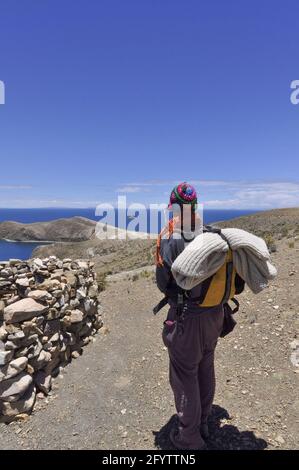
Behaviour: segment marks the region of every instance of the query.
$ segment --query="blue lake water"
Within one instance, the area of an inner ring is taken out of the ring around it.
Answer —
[[[0,209],[0,221],[15,221],[24,223],[28,223],[48,221],[63,218],[67,218],[76,216],[80,216],[99,221],[100,219],[95,213],[94,208],[78,209],[61,208],[37,209]],[[6,260],[10,258],[29,259],[34,248],[41,245],[43,243],[34,243],[8,242],[4,240],[0,240],[0,260]],[[227,220],[257,212],[253,210],[204,210],[204,222],[207,224],[223,220]]]
[[[26,259],[30,258],[32,252],[36,247],[42,245],[39,243],[29,243],[13,242],[15,243],[5,241],[0,239],[0,261],[7,260],[11,258]]]

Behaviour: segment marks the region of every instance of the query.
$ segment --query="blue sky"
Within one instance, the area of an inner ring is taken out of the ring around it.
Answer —
[[[299,1],[179,0],[1,0],[0,29],[0,80],[5,83],[5,104],[0,106],[0,207],[94,206],[98,202],[114,202],[119,194],[127,194],[129,201],[144,202],[164,202],[176,181],[191,180],[195,182],[201,202],[210,208],[267,208],[299,205],[299,107],[290,103],[290,83],[299,78],[298,55],[299,33],[298,23]]]

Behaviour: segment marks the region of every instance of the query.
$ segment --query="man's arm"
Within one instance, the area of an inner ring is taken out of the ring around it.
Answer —
[[[157,266],[156,269],[156,279],[157,285],[160,291],[165,294],[169,286],[172,279],[172,275],[170,267],[164,262],[165,263],[161,266]]]

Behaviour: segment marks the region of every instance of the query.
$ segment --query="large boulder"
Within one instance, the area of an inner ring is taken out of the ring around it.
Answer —
[[[51,294],[44,290],[35,289],[37,290],[32,290],[32,291],[28,293],[27,297],[31,298],[37,301],[40,301],[51,300],[52,297]]]
[[[10,379],[4,380],[0,382],[0,401],[17,401],[25,392],[32,382],[32,377],[28,374],[22,371],[19,375]]]
[[[20,357],[13,360],[8,364],[2,367],[0,367],[0,381],[9,379],[16,376],[17,375],[25,369],[28,363],[28,359],[25,357]]]
[[[22,397],[18,400],[14,402],[0,402],[0,422],[8,422],[13,420],[17,415],[25,413],[30,413],[34,405],[36,396],[36,390],[33,384],[31,384]]]
[[[31,298],[24,298],[4,308],[4,321],[7,323],[18,323],[46,313],[48,309],[48,307],[37,302]]]

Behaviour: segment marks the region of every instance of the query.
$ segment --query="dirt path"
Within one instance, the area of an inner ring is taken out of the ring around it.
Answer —
[[[171,449],[168,439],[168,432],[174,420],[174,409],[171,391],[168,384],[168,357],[161,340],[161,326],[166,313],[166,308],[155,318],[150,309],[161,297],[151,278],[139,274],[139,278],[111,280],[106,290],[101,294],[104,311],[104,326],[94,342],[86,347],[82,356],[72,362],[55,381],[54,389],[47,400],[39,400],[34,413],[27,421],[0,425],[0,449],[153,449],[158,448]],[[275,263],[281,266],[279,277],[267,290],[257,297],[247,293],[242,296],[242,310],[238,317],[238,326],[231,336],[220,341],[217,350],[217,391],[211,424],[212,433],[208,444],[210,449],[293,449],[298,447],[298,368],[290,362],[291,344],[298,330],[298,274],[298,251],[284,245],[273,257]]]

